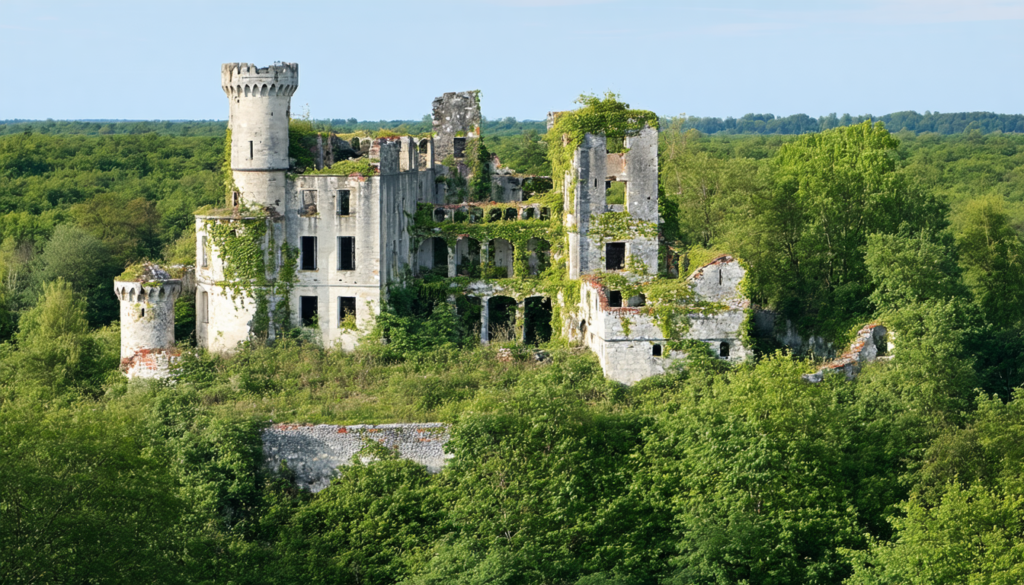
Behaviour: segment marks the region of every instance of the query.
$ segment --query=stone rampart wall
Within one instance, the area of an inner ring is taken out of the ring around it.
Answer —
[[[413,424],[353,425],[343,426],[322,424],[318,425],[279,424],[266,428],[262,433],[264,455],[267,465],[273,470],[279,469],[282,461],[286,461],[289,469],[295,473],[295,482],[301,487],[317,492],[327,487],[339,466],[352,464],[354,456],[372,440],[397,451],[399,457],[424,465],[433,473],[439,472],[451,455],[445,453],[444,446],[450,437],[448,427],[441,423],[420,423]]]

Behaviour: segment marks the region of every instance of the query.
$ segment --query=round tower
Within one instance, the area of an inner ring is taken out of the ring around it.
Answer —
[[[174,332],[174,305],[182,290],[182,280],[173,278],[164,270],[154,264],[147,263],[129,268],[114,281],[114,289],[120,303],[121,349],[121,369],[130,377],[158,378],[170,376],[169,365],[177,356]]]
[[[285,173],[289,167],[289,136],[290,100],[298,85],[298,65],[294,63],[278,63],[262,69],[248,63],[229,63],[222,65],[222,87],[229,100],[229,115],[228,128],[231,133],[231,166],[235,183],[243,202],[269,207],[274,206],[283,207],[285,192]]]

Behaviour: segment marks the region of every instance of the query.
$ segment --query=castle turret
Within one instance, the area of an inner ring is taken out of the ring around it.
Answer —
[[[114,290],[120,302],[121,346],[121,369],[128,377],[157,378],[170,376],[169,366],[177,356],[174,332],[174,305],[182,290],[182,280],[171,277],[169,273],[154,264],[148,263],[131,267],[114,281]]]
[[[279,63],[263,68],[244,63],[229,63],[222,65],[222,87],[230,100],[228,127],[231,133],[231,168],[242,202],[269,207],[282,207],[285,199],[285,173],[289,167],[289,136],[290,100],[298,85],[298,63]]]

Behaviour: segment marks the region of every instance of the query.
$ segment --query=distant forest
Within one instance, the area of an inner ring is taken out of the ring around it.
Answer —
[[[906,111],[893,113],[878,117],[868,114],[857,116],[832,114],[815,118],[802,114],[780,117],[770,114],[746,114],[740,118],[688,117],[681,119],[682,129],[695,129],[706,134],[767,134],[788,135],[818,132],[833,128],[857,124],[867,120],[882,121],[891,132],[907,131],[945,135],[958,134],[976,130],[984,134],[996,132],[1024,133],[1024,115],[980,112],[943,113]],[[97,135],[140,134],[152,132],[169,136],[223,136],[227,122],[214,120],[174,121],[135,121],[113,120],[78,121],[50,120],[0,120],[0,135],[24,133]],[[354,118],[313,120],[316,129],[345,133],[364,131],[373,132],[383,129],[412,134],[421,134],[431,131],[430,116],[424,116],[421,120],[359,121]],[[482,134],[493,137],[519,135],[531,130],[541,134],[546,132],[546,122],[505,117],[493,120],[483,118]]]

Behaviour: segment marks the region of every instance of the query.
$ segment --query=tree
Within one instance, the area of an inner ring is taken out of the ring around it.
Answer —
[[[944,209],[928,197],[908,187],[901,173],[897,172],[894,152],[899,142],[880,124],[865,123],[806,136],[782,147],[769,165],[770,184],[750,198],[747,211],[752,221],[745,227],[749,234],[741,254],[750,262],[752,283],[761,299],[801,324],[835,334],[867,315],[866,298],[871,291],[863,254],[869,233],[895,233],[904,222],[912,232],[922,229],[934,231],[944,228]]]
[[[98,195],[89,201],[73,206],[71,212],[80,227],[107,244],[116,263],[122,267],[140,259],[152,256],[158,251],[156,234],[159,218],[152,202],[145,199],[110,193]]]
[[[932,300],[944,300],[959,296],[966,296],[967,292],[960,280],[960,269],[957,264],[952,242],[942,240],[942,236],[921,231],[914,235],[896,234],[872,234],[868,236],[865,263],[874,288],[870,298],[878,310],[888,312],[895,311],[906,306]]]
[[[118,302],[112,291],[112,280],[120,271],[120,267],[115,264],[108,246],[85,230],[72,225],[60,224],[56,229],[37,260],[39,268],[33,273],[40,289],[44,283],[62,279],[69,284],[76,294],[87,299],[87,319],[94,326],[109,323],[118,317]]]

